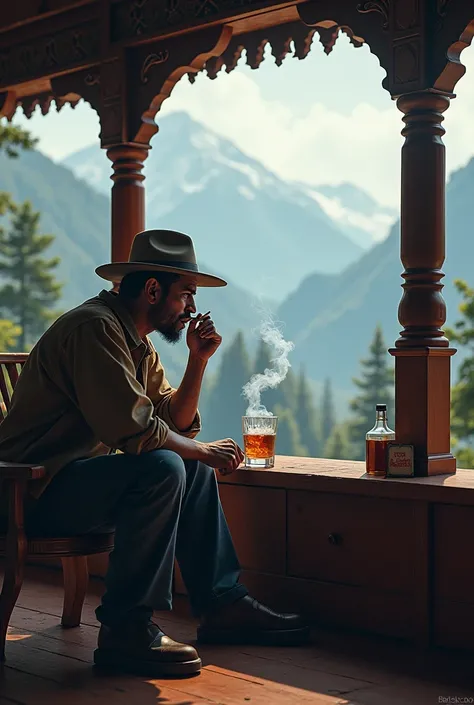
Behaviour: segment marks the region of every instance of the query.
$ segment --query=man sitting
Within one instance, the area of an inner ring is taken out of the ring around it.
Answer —
[[[27,498],[27,531],[42,535],[76,535],[99,530],[108,525],[115,526],[115,543],[105,581],[106,590],[96,614],[101,626],[94,658],[96,664],[154,676],[198,673],[202,664],[193,646],[175,642],[151,621],[153,610],[171,609],[174,559],[178,560],[194,614],[199,617],[198,642],[294,644],[307,640],[309,630],[298,615],[278,614],[251,598],[239,580],[240,567],[221,506],[214,469],[232,473],[243,460],[242,450],[231,438],[205,444],[194,439],[200,429],[198,402],[205,367],[222,342],[210,317],[196,314],[195,297],[198,286],[225,286],[226,281],[198,271],[192,240],[185,234],[155,229],[136,235],[128,262],[103,265],[95,271],[106,280],[120,284],[119,292],[105,291],[61,316],[44,334],[30,353],[15,390],[10,412],[0,427],[0,459],[44,464],[47,478],[31,483],[31,496]],[[187,325],[189,360],[179,389],[171,388],[148,334],[157,330],[170,343],[176,342]]]

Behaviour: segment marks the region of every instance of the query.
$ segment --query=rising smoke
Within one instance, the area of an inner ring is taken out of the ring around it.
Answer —
[[[291,365],[288,360],[288,355],[294,348],[294,344],[290,341],[285,341],[280,330],[275,323],[271,315],[267,314],[260,327],[260,335],[262,339],[271,349],[270,357],[272,366],[261,373],[254,374],[244,386],[242,392],[248,403],[246,416],[273,416],[272,412],[267,410],[261,402],[261,395],[264,390],[277,387],[285,378]]]

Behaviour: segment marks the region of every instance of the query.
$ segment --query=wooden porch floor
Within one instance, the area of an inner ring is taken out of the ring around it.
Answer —
[[[405,646],[358,636],[315,631],[312,645],[304,648],[217,647],[200,647],[199,651],[205,667],[200,676],[184,679],[149,680],[130,676],[107,676],[96,673],[92,666],[92,652],[95,647],[98,629],[94,613],[102,588],[101,581],[92,581],[84,609],[82,626],[66,631],[59,626],[62,592],[60,573],[48,569],[28,568],[27,579],[12,618],[7,647],[7,663],[0,671],[0,705],[90,705],[97,703],[114,705],[138,703],[142,705],[289,705],[293,704],[336,705],[433,705],[444,702],[474,703],[474,658],[463,655],[421,657]],[[189,616],[185,599],[177,598],[173,613],[157,613],[157,620],[170,635],[182,641],[194,641],[195,623]]]

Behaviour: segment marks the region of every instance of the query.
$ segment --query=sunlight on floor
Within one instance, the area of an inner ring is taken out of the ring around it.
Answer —
[[[33,635],[30,634],[14,633],[13,634],[10,627],[7,634],[6,640],[11,642],[24,640],[29,638]]]

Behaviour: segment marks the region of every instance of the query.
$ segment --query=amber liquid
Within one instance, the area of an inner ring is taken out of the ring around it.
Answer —
[[[246,457],[253,459],[263,459],[272,457],[274,453],[276,434],[248,434],[243,436],[244,442],[244,449]]]
[[[391,440],[366,440],[366,471],[369,475],[381,477],[385,477],[387,466],[387,447]]]

